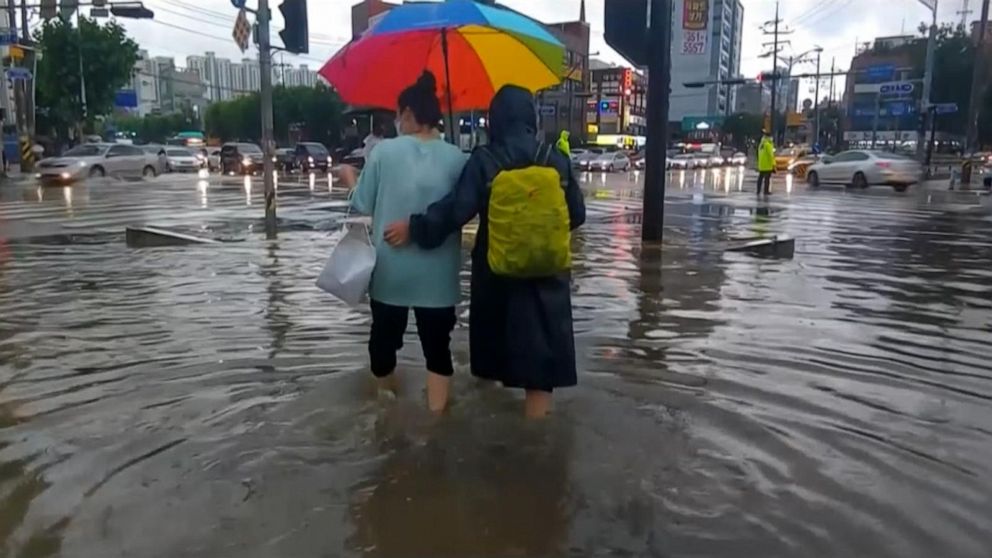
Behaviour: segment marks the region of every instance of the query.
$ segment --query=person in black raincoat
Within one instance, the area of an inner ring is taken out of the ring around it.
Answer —
[[[530,417],[544,416],[550,411],[552,389],[573,386],[577,383],[569,273],[538,279],[516,279],[494,275],[487,262],[489,186],[499,171],[533,166],[541,144],[537,140],[537,121],[534,99],[530,91],[516,86],[503,86],[492,100],[489,113],[490,145],[476,149],[468,161],[454,190],[443,199],[431,205],[425,213],[388,226],[384,236],[390,244],[399,245],[412,241],[424,249],[434,248],[478,214],[480,222],[472,257],[470,322],[471,370],[476,377],[501,382],[505,387],[526,389],[526,414]],[[548,161],[564,179],[571,229],[575,229],[585,222],[585,207],[582,193],[572,173],[569,158],[552,148]]]

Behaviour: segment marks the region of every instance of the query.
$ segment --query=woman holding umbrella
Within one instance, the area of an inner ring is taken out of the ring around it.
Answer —
[[[396,353],[402,346],[410,308],[413,308],[428,372],[427,383],[428,407],[435,412],[442,412],[446,406],[453,367],[449,345],[451,332],[456,322],[455,306],[459,299],[460,235],[451,235],[428,250],[416,248],[397,249],[381,241],[387,223],[425,209],[451,191],[465,163],[465,156],[459,149],[443,141],[437,128],[441,115],[434,76],[427,71],[416,82],[402,91],[398,99],[396,127],[399,138],[381,141],[370,154],[353,193],[351,204],[356,211],[372,216],[373,230],[377,259],[370,287],[372,322],[369,344],[371,368],[382,389],[395,390]],[[341,178],[349,187],[355,183],[354,168],[346,168]]]
[[[570,297],[570,275],[566,272],[534,278],[509,278],[493,272],[488,255],[490,243],[488,232],[490,189],[495,177],[502,171],[544,163],[556,170],[564,186],[569,225],[574,230],[585,222],[585,208],[582,193],[571,171],[569,160],[552,146],[543,146],[536,140],[537,120],[533,94],[519,86],[505,86],[495,95],[489,110],[491,145],[473,153],[453,191],[442,200],[429,206],[426,211],[389,225],[385,231],[385,238],[392,246],[401,246],[411,241],[421,249],[431,249],[447,242],[469,221],[479,214],[480,223],[472,258],[470,325],[471,373],[482,378],[501,382],[504,386],[526,390],[525,414],[531,418],[543,417],[550,411],[552,390],[577,383]],[[535,161],[538,152],[544,155]]]

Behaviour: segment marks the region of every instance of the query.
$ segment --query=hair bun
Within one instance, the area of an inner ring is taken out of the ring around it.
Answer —
[[[425,70],[418,79],[416,83],[418,87],[428,90],[431,94],[436,94],[437,86],[436,78],[432,72]]]

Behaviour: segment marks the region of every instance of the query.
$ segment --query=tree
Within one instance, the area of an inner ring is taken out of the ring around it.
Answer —
[[[321,142],[328,146],[336,146],[341,138],[343,105],[335,92],[322,84],[315,87],[278,87],[274,90],[273,105],[275,136],[277,141],[286,144],[295,136],[290,132],[297,129],[302,139]],[[227,101],[210,104],[205,113],[205,127],[208,135],[223,140],[237,140],[258,141],[260,134],[260,101],[257,93]]]
[[[764,116],[759,114],[745,113],[735,113],[724,120],[723,127],[723,131],[732,137],[731,143],[740,151],[747,151],[749,143],[753,143],[760,139],[762,130],[764,126]]]
[[[44,56],[38,63],[37,80],[37,102],[40,115],[39,128],[46,125],[60,137],[66,137],[69,127],[85,124],[90,130],[96,116],[108,114],[112,110],[116,92],[129,82],[135,63],[138,59],[138,45],[127,36],[123,27],[112,21],[102,25],[93,19],[80,17],[78,30],[60,17],[47,21],[35,33],[35,39]],[[85,86],[86,109],[84,113],[80,90],[80,56]]]

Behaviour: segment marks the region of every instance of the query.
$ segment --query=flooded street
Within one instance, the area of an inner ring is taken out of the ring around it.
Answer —
[[[573,296],[580,387],[556,393],[556,412],[548,422],[528,423],[521,418],[521,394],[477,383],[468,372],[467,263],[463,275],[464,302],[453,340],[456,369],[452,412],[437,421],[425,411],[422,360],[413,327],[400,357],[403,392],[397,401],[376,400],[367,367],[368,310],[347,308],[313,286],[330,250],[335,222],[343,215],[345,194],[322,177],[280,181],[280,239],[263,240],[261,183],[229,178],[164,177],[140,183],[101,182],[70,187],[0,186],[0,557],[613,556],[835,556],[980,558],[992,554],[992,223],[987,196],[953,195],[919,186],[903,194],[881,187],[867,190],[817,189],[776,179],[768,202],[755,200],[753,174],[728,170],[674,173],[669,182],[664,248],[641,248],[639,176],[584,175],[590,221],[576,234]],[[127,224],[157,225],[231,241],[223,244],[147,249],[127,248],[123,230]],[[793,260],[763,259],[723,250],[731,240],[775,235],[796,237]]]

